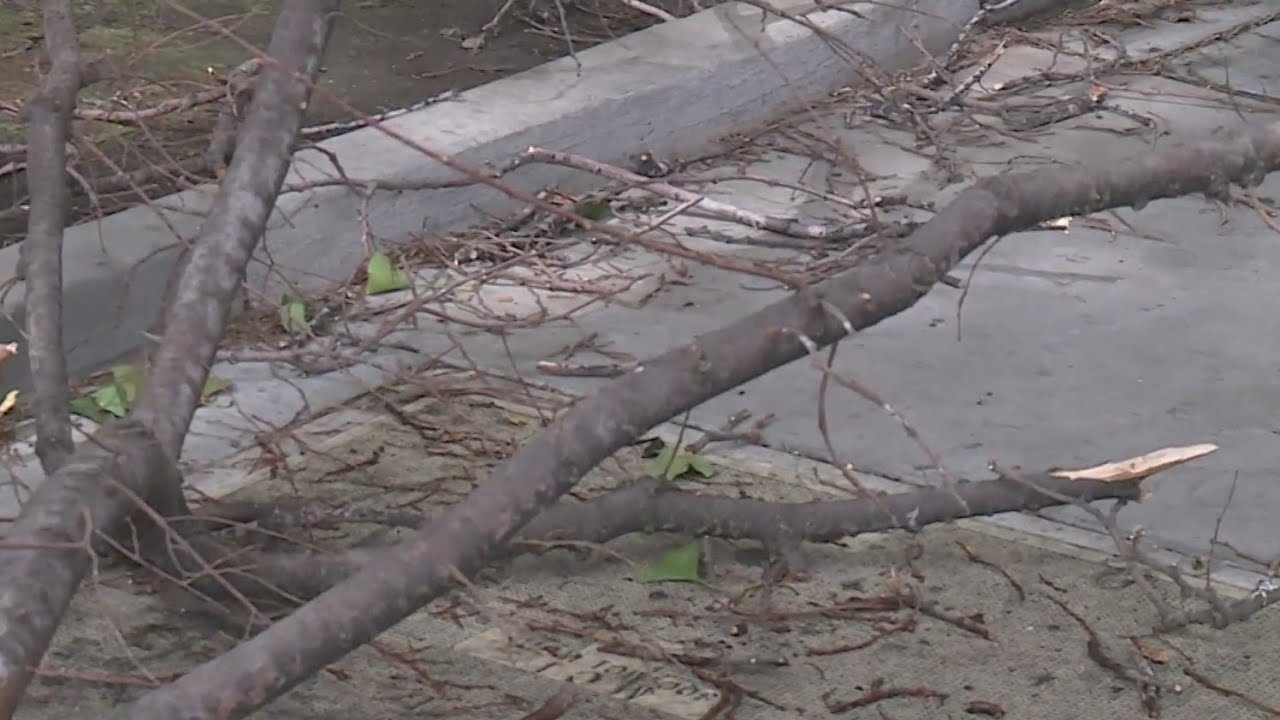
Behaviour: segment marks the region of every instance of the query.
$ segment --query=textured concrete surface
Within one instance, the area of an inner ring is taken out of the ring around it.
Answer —
[[[806,549],[813,579],[758,593],[764,555],[757,543],[712,541],[705,546],[703,583],[636,583],[632,565],[651,564],[685,540],[674,536],[629,536],[610,543],[604,553],[568,548],[527,556],[411,616],[378,639],[254,715],[265,720],[293,718],[449,718],[500,720],[522,717],[567,687],[574,699],[565,719],[701,720],[722,698],[715,678],[727,678],[743,690],[733,717],[749,720],[829,717],[828,706],[866,696],[876,689],[917,689],[834,716],[916,718],[1004,716],[1042,720],[1145,717],[1136,688],[1103,668],[1087,650],[1088,632],[1053,600],[1064,603],[1097,633],[1104,654],[1131,671],[1146,670],[1163,686],[1160,718],[1271,718],[1264,710],[1192,680],[1190,670],[1257,703],[1280,704],[1275,665],[1280,659],[1280,616],[1272,611],[1221,631],[1196,628],[1167,638],[1149,634],[1155,609],[1121,570],[1015,536],[996,537],[976,527],[936,526],[917,536],[891,532]],[[316,444],[292,468],[238,489],[233,500],[298,502],[357,511],[408,507],[432,515],[459,499],[507,449],[538,427],[538,419],[474,396],[419,402],[403,407],[408,424],[387,415]],[[163,679],[229,647],[235,640],[160,596],[145,594],[109,567],[77,599],[18,718],[40,720],[101,715],[142,691],[151,678]],[[840,496],[838,490],[806,472],[746,471],[724,463],[716,445],[711,448],[721,471],[712,479],[680,481],[696,491],[794,502]],[[586,479],[579,492],[588,497],[605,492],[644,470],[646,463],[628,450]],[[360,542],[374,529],[367,524],[296,532],[311,547],[341,548]],[[860,598],[884,597],[903,587],[913,588],[938,611],[917,613],[907,609],[856,610]],[[1172,587],[1156,586],[1165,598],[1176,594]]]
[[[518,206],[494,190],[479,188],[412,190],[457,174],[404,144],[406,140],[477,167],[503,162],[531,145],[581,152],[606,162],[622,162],[644,150],[663,155],[697,152],[725,134],[759,127],[786,110],[821,98],[855,76],[848,62],[811,30],[743,4],[729,3],[675,22],[667,23],[463,93],[456,99],[398,117],[385,125],[402,139],[373,128],[321,142],[320,149],[299,153],[288,183],[345,178],[388,181],[408,190],[376,193],[367,206],[347,187],[328,187],[283,194],[250,276],[251,293],[276,297],[283,287],[320,288],[351,277],[363,260],[362,230],[379,242],[405,242],[417,234],[443,232]],[[214,191],[207,187],[164,198],[154,207],[137,208],[70,229],[65,246],[65,335],[73,372],[94,368],[137,347],[176,259],[178,242],[195,236]],[[977,0],[892,0],[806,14],[810,22],[892,74],[920,60],[922,47],[935,53],[947,47],[978,6]],[[585,178],[560,168],[528,166],[508,177],[510,185],[528,191]],[[0,341],[16,340],[22,317],[20,284],[6,295]],[[21,357],[0,378],[5,388],[24,385],[28,370]],[[0,279],[12,276],[18,257],[16,247],[0,250]],[[794,14],[812,10],[813,3],[790,1],[777,4]],[[1035,0],[1031,6],[1051,6],[1050,0]],[[343,165],[340,172],[329,159],[335,155]]]

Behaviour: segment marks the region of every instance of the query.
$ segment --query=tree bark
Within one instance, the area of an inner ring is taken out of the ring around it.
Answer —
[[[269,48],[271,59],[247,116],[240,145],[211,212],[198,237],[193,257],[182,276],[161,349],[147,379],[136,417],[108,425],[89,443],[83,444],[34,494],[13,526],[0,555],[0,719],[10,717],[92,559],[89,540],[94,533],[110,533],[145,500],[174,497],[179,480],[174,463],[201,392],[236,289],[264,228],[289,164],[292,147],[308,101],[339,2],[335,0],[285,0]]]
[[[62,258],[63,234],[70,203],[66,169],[71,117],[82,82],[80,53],[71,0],[45,0],[43,28],[46,48],[51,61],[48,73],[25,108],[28,131],[28,163],[27,182],[31,200],[27,235],[21,247],[21,269],[25,279],[25,306],[28,354],[33,382],[32,403],[37,433],[35,449],[46,475],[58,469],[73,449],[69,386],[62,335]]]

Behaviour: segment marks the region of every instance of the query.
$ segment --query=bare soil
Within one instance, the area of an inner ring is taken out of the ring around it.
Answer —
[[[462,91],[641,29],[659,21],[613,0],[515,0],[490,29],[482,30],[499,15],[503,0],[443,0],[427,3],[404,0],[362,0],[345,4],[328,49],[321,87],[310,113],[309,124],[353,119],[342,103],[366,115],[410,106],[450,91]],[[110,77],[83,91],[81,108],[124,111],[151,108],[168,99],[183,97],[218,86],[218,79],[268,43],[277,4],[260,0],[192,0],[180,4],[151,0],[102,0],[76,3],[83,53],[101,59]],[[210,168],[188,166],[186,172],[156,170],[127,183],[119,173],[150,167],[169,167],[204,154],[218,109],[214,103],[133,123],[78,122],[76,170],[98,188],[93,197],[82,191],[75,219],[80,220],[211,179]],[[35,89],[43,51],[39,13],[15,3],[0,4],[0,143],[24,144],[25,130],[16,112]],[[25,228],[25,186],[19,152],[2,159],[15,162],[0,170],[0,242],[7,244],[21,238]],[[651,0],[650,4],[679,17],[697,11],[691,0]]]

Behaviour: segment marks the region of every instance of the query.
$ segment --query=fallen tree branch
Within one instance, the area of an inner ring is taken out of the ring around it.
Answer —
[[[138,417],[110,424],[74,452],[60,469],[47,478],[23,508],[5,541],[11,546],[0,553],[0,718],[10,717],[92,560],[85,537],[117,530],[142,498],[170,512],[181,500],[179,481],[173,462],[199,398],[234,295],[288,167],[292,145],[318,69],[338,1],[285,0],[269,47],[271,62],[244,125],[241,147],[196,242],[197,249],[183,274],[158,362],[147,378]]]
[[[1143,152],[1139,156],[990,177],[977,181],[913,234],[881,256],[652,359],[578,403],[528,441],[469,496],[420,533],[383,552],[356,573],[246,643],[193,670],[178,681],[147,694],[116,715],[122,718],[239,716],[252,711],[373,638],[448,589],[459,572],[469,577],[490,562],[522,527],[573,487],[587,471],[658,424],[807,353],[806,346],[823,346],[909,308],[964,257],[992,238],[1035,226],[1045,220],[1200,192],[1221,196],[1232,181],[1254,186],[1280,165],[1280,125],[1268,125],[1225,139],[1206,139]],[[443,156],[401,137],[406,143],[438,161]],[[845,318],[837,318],[827,308],[837,307]],[[443,157],[453,170],[462,165]]]
[[[586,502],[554,505],[533,519],[494,560],[505,560],[518,554],[561,543],[597,545],[634,532],[666,532],[762,542],[770,548],[774,563],[786,563],[794,555],[784,550],[801,542],[830,542],[867,533],[901,529],[915,531],[932,524],[974,517],[1108,499],[1138,501],[1141,493],[1140,481],[1073,480],[1040,474],[957,484],[953,489],[925,488],[903,493],[853,499],[789,503],[684,492],[656,478],[647,478]],[[210,543],[201,543],[200,558],[186,558],[179,577],[205,577],[191,586],[205,597],[226,597],[225,582],[244,595],[277,606],[294,598],[310,599],[376,559],[384,548],[363,547],[336,554],[312,551],[289,553],[248,552],[242,547],[218,549]],[[382,518],[338,510],[333,522],[310,524],[332,527],[345,522],[378,522],[421,529],[425,520],[417,513],[390,513]],[[207,528],[216,523],[221,511],[216,502],[191,520]],[[208,579],[209,566],[225,569],[217,580]],[[231,508],[244,520],[244,507]],[[185,521],[177,521],[174,529],[180,532]]]

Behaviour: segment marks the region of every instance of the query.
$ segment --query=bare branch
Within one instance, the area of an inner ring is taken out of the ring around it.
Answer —
[[[71,116],[81,84],[79,45],[70,0],[46,0],[44,7],[44,37],[52,65],[27,107],[28,137],[28,186],[31,197],[27,236],[21,248],[21,261],[26,283],[25,304],[28,353],[33,381],[32,406],[37,428],[36,452],[46,473],[54,472],[73,450],[72,428],[68,411],[70,396],[62,334],[62,255],[63,231],[70,205],[70,195],[66,180],[67,150]]]
[[[249,261],[259,241],[289,165],[291,152],[307,103],[339,1],[283,3],[269,50],[275,61],[264,67],[247,114],[230,169],[173,295],[173,304],[165,320],[163,337],[152,363],[143,398],[139,402],[139,412],[171,455],[177,457],[224,330],[230,308]]]
[[[1108,499],[1138,501],[1141,492],[1140,481],[1080,481],[1040,474],[957,484],[954,489],[925,488],[886,496],[788,503],[745,498],[712,496],[678,490],[659,480],[649,477],[583,503],[562,503],[545,510],[519,532],[507,549],[498,551],[494,560],[505,559],[539,546],[567,543],[598,545],[635,532],[665,532],[730,539],[748,539],[788,547],[803,542],[830,542],[863,534],[898,529],[920,530],[928,525],[966,518]],[[337,555],[313,550],[294,553],[247,553],[238,547],[225,552],[225,561],[210,552],[198,562],[222,568],[226,578],[208,579],[207,567],[190,567],[196,589],[210,598],[228,594],[218,583],[231,583],[245,595],[277,604],[292,597],[311,598],[378,558],[381,548],[361,547]],[[401,513],[412,517],[388,516],[393,524],[419,528],[426,519],[414,513]],[[357,515],[346,521],[378,520]],[[787,557],[774,557],[774,562],[788,563]],[[228,569],[235,567],[247,568],[242,572]]]
[[[143,422],[131,419],[110,425],[71,456],[61,469],[48,478],[25,506],[6,540],[11,547],[0,554],[0,718],[9,718],[92,560],[85,538],[93,533],[111,533],[136,507],[135,498],[172,501],[181,482],[171,460],[177,456],[244,269],[262,231],[288,165],[290,153],[339,2],[286,1],[282,6],[269,51],[274,60],[264,72],[263,84],[250,109],[240,148],[196,244],[196,249],[181,281],[165,338],[139,410]]]
[[[259,707],[382,632],[446,590],[459,572],[470,576],[495,557],[522,526],[574,486],[586,472],[654,426],[806,353],[801,336],[822,347],[844,337],[847,328],[826,307],[838,307],[853,329],[863,329],[912,306],[957,263],[992,237],[1029,228],[1049,219],[1199,192],[1221,195],[1232,181],[1253,185],[1280,165],[1280,126],[1267,126],[1235,137],[1177,144],[1127,159],[984,178],[975,183],[905,241],[868,264],[861,265],[648,361],[575,405],[533,438],[466,498],[425,530],[381,554],[357,573],[249,641],[123,709],[117,717],[139,718],[166,717],[202,718],[240,716]]]

